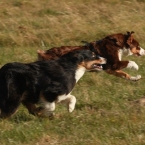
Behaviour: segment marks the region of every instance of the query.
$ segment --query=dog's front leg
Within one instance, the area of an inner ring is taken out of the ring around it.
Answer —
[[[22,102],[22,103],[28,110],[30,114],[37,115],[37,110],[38,110],[36,106],[34,106],[36,105],[29,102],[25,101]]]
[[[43,101],[42,103],[42,100],[40,104],[39,102],[40,106],[37,110],[37,116],[43,117],[47,117],[52,118],[54,115],[53,111],[55,110],[55,102],[47,102]]]
[[[130,75],[126,73],[121,70],[112,70],[110,69],[105,71],[108,73],[114,75],[118,77],[125,78],[129,80],[136,81],[142,78],[141,77],[140,75],[134,76],[130,76]]]
[[[74,108],[75,110],[76,98],[76,97],[72,95],[69,94],[69,96],[68,94],[66,99],[61,101],[61,103],[63,103],[67,105],[68,109],[68,110],[70,113],[73,112]]]
[[[128,68],[138,70],[139,68],[137,64],[133,61],[129,61],[126,68]]]
[[[71,113],[75,108],[76,100],[75,96],[71,95],[69,95],[68,100],[69,98],[68,111]]]
[[[111,70],[120,70],[126,68],[128,68],[138,70],[139,68],[137,64],[133,61],[118,61],[114,63],[111,68],[113,69]]]

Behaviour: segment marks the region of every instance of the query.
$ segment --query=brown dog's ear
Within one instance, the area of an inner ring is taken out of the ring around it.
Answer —
[[[127,42],[127,44],[131,44],[133,39],[134,39],[133,35],[134,31],[130,31],[132,32],[127,32],[128,37]]]
[[[129,32],[128,30],[127,33],[129,35],[130,35],[136,32],[133,31]]]

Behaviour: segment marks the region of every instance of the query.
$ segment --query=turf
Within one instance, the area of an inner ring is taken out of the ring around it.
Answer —
[[[139,74],[142,75],[142,79],[136,82],[126,80],[109,75],[104,72],[95,73],[95,72],[90,73],[88,72],[81,79],[73,90],[72,94],[76,96],[77,100],[76,108],[72,114],[68,113],[65,106],[58,104],[55,112],[56,116],[52,121],[47,118],[40,118],[30,115],[26,109],[21,105],[19,109],[15,115],[8,119],[0,120],[0,145],[69,145],[145,145],[145,107],[133,102],[145,95],[145,57],[128,56],[123,58],[125,60],[134,60],[139,66],[139,70],[137,71],[125,69],[124,71],[134,76]],[[48,49],[54,46],[71,45],[82,45],[81,40],[92,41],[97,40],[109,34],[116,33],[126,33],[126,31],[135,31],[135,37],[140,43],[141,47],[145,49],[145,44],[144,40],[145,36],[145,27],[144,23],[145,9],[145,0],[110,0],[57,0],[45,0],[41,1],[37,0],[0,0],[0,66],[4,65],[5,63],[17,61],[22,62],[31,62],[37,60],[36,49]]]

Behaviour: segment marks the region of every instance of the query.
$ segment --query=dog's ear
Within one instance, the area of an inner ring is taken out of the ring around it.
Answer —
[[[129,35],[131,35],[136,32],[133,31],[129,32],[128,30],[127,33]]]
[[[93,52],[89,50],[77,50],[79,51],[75,51],[73,56],[72,59],[73,62],[80,63],[86,60],[90,59],[90,57],[95,58],[93,57],[97,57],[95,52]]]
[[[84,58],[81,54],[77,52],[76,54],[75,52],[72,58],[73,62],[81,62],[85,59]]]
[[[134,38],[133,36],[134,32],[135,31],[130,31],[132,32],[127,32],[127,43],[129,46],[132,42]]]

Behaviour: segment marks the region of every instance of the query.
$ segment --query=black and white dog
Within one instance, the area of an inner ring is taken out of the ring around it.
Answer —
[[[86,70],[90,71],[91,70],[101,70],[102,68],[101,64],[105,64],[107,59],[100,57],[96,56],[94,53],[89,50],[80,50],[71,52],[59,58],[58,60],[40,61],[25,64],[17,62],[5,64],[0,70],[0,117],[5,118],[10,116],[15,113],[21,103],[28,109],[30,113],[35,115],[42,116],[50,116],[55,109],[55,102],[63,102],[67,103],[69,112],[73,111],[75,107],[76,100],[75,96],[70,94],[72,90],[77,82],[83,75]],[[34,106],[38,103],[39,107]]]

